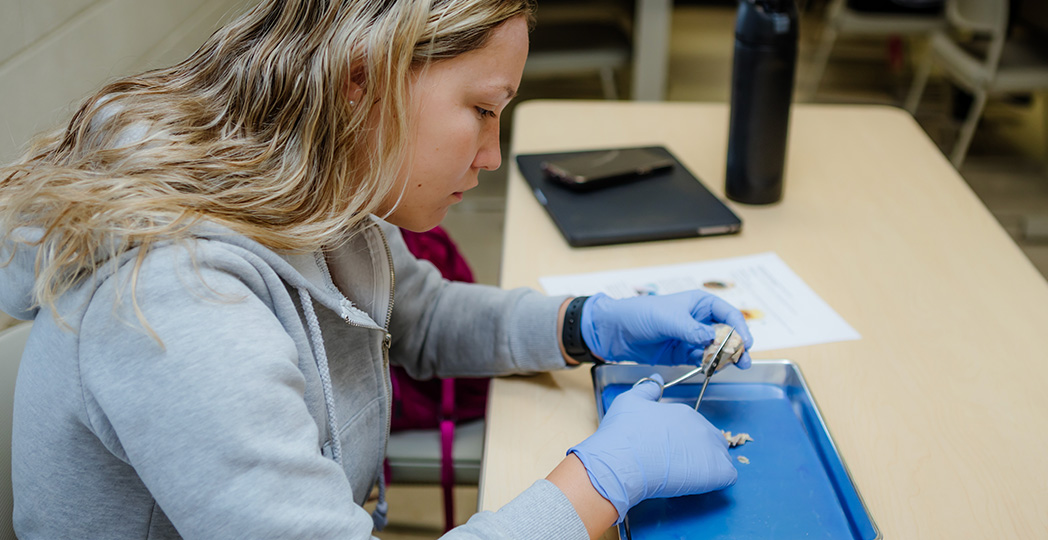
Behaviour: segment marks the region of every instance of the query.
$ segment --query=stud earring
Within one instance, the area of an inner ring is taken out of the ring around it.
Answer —
[[[349,104],[351,107],[356,105],[356,104],[355,100],[349,100]]]

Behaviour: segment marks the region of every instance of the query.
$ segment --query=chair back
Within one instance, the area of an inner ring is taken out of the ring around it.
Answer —
[[[1008,21],[1008,0],[947,0],[945,12],[947,20],[951,26],[958,29],[973,32],[993,35],[998,34],[1003,34],[1006,29]]]
[[[0,540],[15,540],[12,521],[13,505],[13,497],[11,479],[11,435],[15,380],[24,347],[28,338],[31,324],[23,323],[0,332]]]
[[[985,35],[991,39],[982,62],[990,74],[994,74],[997,70],[1007,37],[1009,0],[947,0],[946,7],[946,17],[949,25],[954,29],[962,32]]]

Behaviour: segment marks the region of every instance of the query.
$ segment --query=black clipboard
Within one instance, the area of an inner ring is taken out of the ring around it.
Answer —
[[[581,247],[738,233],[743,223],[727,206],[707,189],[675,156],[662,146],[643,147],[671,158],[675,162],[671,170],[631,182],[584,192],[573,191],[548,178],[541,168],[544,161],[571,156],[580,152],[525,154],[516,156],[517,165],[538,200],[542,204],[569,244],[574,247]],[[585,151],[601,152],[607,149]]]

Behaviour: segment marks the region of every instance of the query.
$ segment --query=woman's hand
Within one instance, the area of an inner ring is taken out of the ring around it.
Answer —
[[[715,337],[714,323],[723,323],[732,326],[742,339],[746,350],[752,346],[753,339],[741,312],[720,298],[699,289],[665,296],[643,296],[617,300],[600,293],[587,299],[582,308],[581,320],[582,338],[593,354],[607,361],[630,361],[649,364],[701,364],[704,349]],[[737,362],[738,368],[747,369],[751,361],[748,353],[744,351]]]
[[[670,497],[708,492],[730,486],[736,481],[737,473],[728,451],[728,443],[721,432],[691,407],[680,403],[660,403],[662,378],[656,374],[651,377],[660,382],[647,381],[620,395],[613,401],[596,432],[584,441],[569,450],[581,460],[595,489],[616,508],[619,523],[624,519],[629,508],[647,498]]]

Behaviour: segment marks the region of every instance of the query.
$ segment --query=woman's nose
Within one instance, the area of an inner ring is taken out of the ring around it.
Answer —
[[[474,167],[487,170],[495,170],[500,167],[502,158],[500,149],[499,130],[498,123],[492,122],[493,126],[486,128],[481,135],[479,147],[474,162]]]

